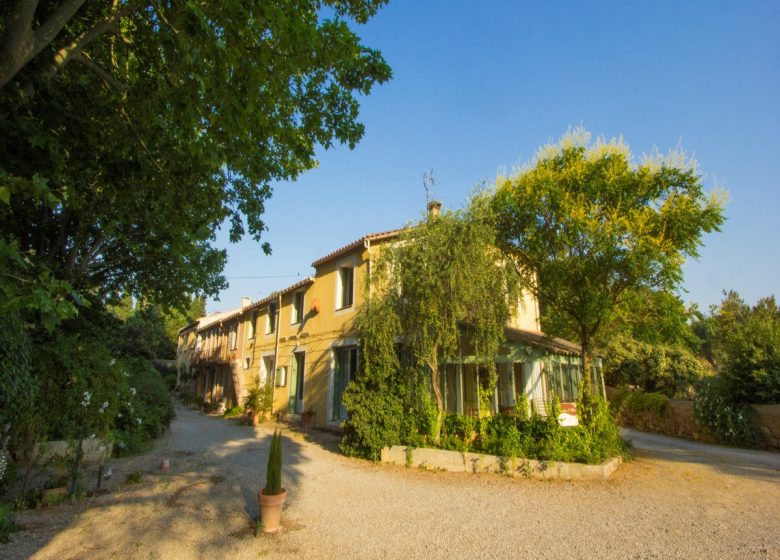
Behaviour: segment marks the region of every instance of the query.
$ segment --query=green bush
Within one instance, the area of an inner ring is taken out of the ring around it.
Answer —
[[[611,409],[615,417],[619,417],[624,412],[632,415],[636,415],[648,412],[660,417],[664,416],[671,410],[671,405],[667,396],[660,393],[653,393],[640,390],[631,390],[623,387],[610,397],[610,403]]]
[[[145,450],[151,440],[160,436],[169,426],[175,416],[175,412],[168,387],[160,374],[149,361],[143,358],[126,358],[121,362],[127,386],[123,393],[123,398],[114,429],[115,448],[116,454],[121,456],[135,453]]]
[[[626,336],[621,336],[612,340],[603,352],[605,356],[603,363],[605,382],[613,386],[631,385],[649,393],[655,392],[663,394],[671,398],[684,398],[688,396],[695,385],[705,375],[705,371],[699,359],[684,346],[677,345],[647,344]]]
[[[224,413],[224,418],[230,418],[241,417],[245,415],[243,407],[237,405],[227,409]]]
[[[359,376],[347,388],[344,394],[344,402],[350,412],[349,420],[343,424],[343,435],[340,446],[345,455],[362,457],[372,460],[379,460],[382,447],[399,444],[402,428],[401,423],[403,412],[400,401],[392,391],[380,391],[362,390]]]
[[[722,378],[716,377],[704,380],[699,384],[693,404],[694,415],[704,429],[710,433],[719,442],[725,444],[751,448],[762,447],[764,443],[754,411],[749,404],[734,402],[735,395],[730,392],[730,384]]]
[[[273,410],[274,396],[274,390],[273,385],[269,383],[261,387],[258,380],[254,379],[251,384],[243,403],[244,410],[246,414],[264,414]],[[208,412],[208,405],[204,405]]]
[[[453,414],[449,414],[444,419],[441,438],[439,447],[443,449],[462,451],[467,451],[476,437],[477,427],[478,422],[475,417]]]
[[[549,408],[548,415],[543,417],[533,412],[532,416],[499,414],[478,419],[456,415],[449,415],[445,420],[442,440],[439,447],[462,451],[472,451],[505,457],[570,462],[599,463],[611,457],[623,454],[625,444],[603,398],[581,388],[581,398],[578,404],[580,423],[574,427],[561,427],[558,422],[559,407],[554,399]],[[474,433],[480,434],[474,439]]]
[[[10,537],[10,535],[16,528],[13,518],[13,509],[10,504],[0,503],[0,543],[7,543]]]
[[[31,355],[32,345],[23,323],[18,317],[9,315],[0,315],[0,388],[0,427],[9,424],[14,424],[25,410],[31,406],[33,392],[31,388],[33,381],[31,374]]]

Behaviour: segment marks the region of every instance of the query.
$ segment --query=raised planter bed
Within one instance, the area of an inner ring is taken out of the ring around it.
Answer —
[[[467,452],[452,451],[428,448],[408,448],[404,446],[384,447],[381,452],[381,462],[400,465],[453,472],[494,473],[518,477],[524,477],[548,480],[607,480],[622,462],[622,458],[615,457],[596,465],[547,461],[541,461],[530,459],[503,457]]]

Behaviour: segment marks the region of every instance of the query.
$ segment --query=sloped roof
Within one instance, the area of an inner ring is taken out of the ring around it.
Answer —
[[[541,332],[524,330],[505,327],[505,337],[509,341],[524,343],[534,347],[541,348],[556,352],[579,356],[581,352],[581,346],[565,339],[549,336]]]
[[[314,282],[315,278],[311,276],[303,279],[281,290],[275,291],[264,298],[242,309],[244,311],[257,308],[269,302],[281,294],[285,294],[294,291],[302,286],[310,284]]]
[[[213,325],[223,321],[228,318],[241,312],[241,307],[223,312],[218,312],[202,317],[197,320],[197,330],[200,331]]]
[[[285,294],[295,290],[303,286],[314,282],[314,277],[307,277],[281,290],[273,292],[266,297],[258,301],[240,308],[210,315],[199,319],[197,323],[197,330],[201,331],[218,323],[229,321],[247,312],[258,308],[272,300],[280,294]]]
[[[314,268],[361,245],[367,241],[381,240],[398,236],[403,230],[401,229],[395,229],[382,232],[367,234],[352,242],[316,260],[311,264]]]

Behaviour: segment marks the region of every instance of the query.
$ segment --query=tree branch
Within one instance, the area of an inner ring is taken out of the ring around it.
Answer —
[[[72,59],[81,53],[84,48],[94,39],[107,32],[114,29],[116,24],[120,18],[132,12],[133,8],[127,7],[125,9],[113,12],[109,17],[96,23],[89,29],[81,34],[68,45],[60,49],[54,56],[52,63],[43,75],[45,79],[50,79],[66,64]]]
[[[37,30],[33,31],[32,26],[38,0],[17,0],[6,20],[6,31],[0,46],[0,89],[16,76],[21,69],[51,43],[82,5],[85,0],[65,0],[57,9]]]

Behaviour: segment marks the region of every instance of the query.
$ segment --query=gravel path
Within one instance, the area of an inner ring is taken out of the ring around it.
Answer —
[[[169,434],[148,455],[116,461],[114,479],[120,483],[128,472],[139,469],[146,473],[140,485],[120,484],[108,495],[48,509],[23,512],[17,518],[23,528],[0,551],[1,557],[16,558],[351,558],[653,558],[780,558],[780,455],[719,448],[627,431],[634,443],[637,459],[622,465],[609,482],[569,483],[510,479],[502,476],[446,473],[377,465],[339,456],[336,437],[325,433],[302,434],[286,430],[284,483],[290,493],[279,535],[253,537],[253,521],[257,514],[255,495],[262,482],[272,426],[252,428],[181,408]],[[161,458],[170,458],[172,473],[162,476],[157,469]]]

